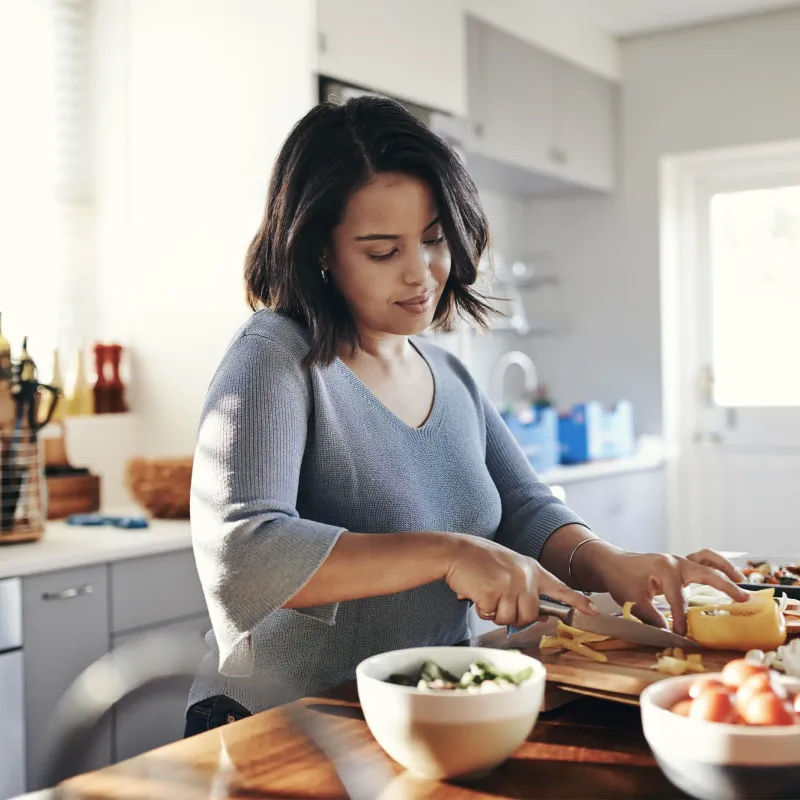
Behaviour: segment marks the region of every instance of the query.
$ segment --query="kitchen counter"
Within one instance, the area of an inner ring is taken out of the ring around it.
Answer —
[[[669,454],[662,440],[656,437],[643,437],[640,441],[636,452],[632,456],[582,464],[558,466],[552,469],[539,473],[539,478],[548,485],[565,484],[598,479],[612,476],[661,468],[669,458]]]
[[[0,578],[23,576],[176,551],[191,548],[190,526],[187,520],[150,520],[150,528],[138,530],[124,530],[108,526],[98,527],[71,526],[61,521],[48,522],[43,538],[35,542],[0,546]]]
[[[369,733],[358,703],[354,683],[301,702],[325,728],[326,746],[346,756],[349,763],[361,763],[364,758],[381,777],[382,783],[361,785],[361,793],[351,796],[389,800],[488,800],[492,798],[683,798],[661,773],[643,737],[638,708],[585,697],[540,716],[529,740],[508,761],[487,777],[469,784],[440,783],[412,777],[385,755]],[[65,797],[98,800],[139,797],[172,799],[266,797],[338,798],[347,796],[330,762],[291,725],[280,707],[170,745],[100,771],[79,776],[65,783]]]

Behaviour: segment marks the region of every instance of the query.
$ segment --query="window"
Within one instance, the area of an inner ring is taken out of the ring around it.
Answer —
[[[711,240],[714,388],[714,400],[719,405],[733,407],[762,406],[800,406],[800,371],[798,353],[800,336],[800,185],[715,194],[711,202]]]
[[[0,5],[0,95],[3,99],[0,133],[0,276],[0,306],[5,334],[17,354],[24,334],[30,336],[30,349],[47,380],[51,355],[56,346],[72,348],[90,332],[83,329],[85,315],[76,301],[80,273],[91,266],[92,210],[89,127],[89,0],[4,0]]]

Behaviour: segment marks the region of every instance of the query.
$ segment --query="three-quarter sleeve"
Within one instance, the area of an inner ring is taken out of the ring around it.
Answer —
[[[268,615],[280,608],[310,580],[331,552],[343,528],[300,518],[296,509],[299,478],[306,441],[311,403],[309,376],[302,366],[301,355],[261,334],[243,334],[230,346],[212,381],[201,416],[193,469],[191,496],[191,523],[194,552],[220,654],[219,672],[233,677],[249,677],[253,668],[251,632]],[[335,621],[337,603],[314,608],[296,609],[332,625]]]
[[[559,528],[569,524],[579,524],[588,527],[583,520],[552,494],[548,486],[540,481],[531,465],[495,407],[490,401],[482,397],[486,426],[486,464],[500,495],[502,504],[502,517],[495,541],[515,551],[538,560],[543,546],[548,537]]]

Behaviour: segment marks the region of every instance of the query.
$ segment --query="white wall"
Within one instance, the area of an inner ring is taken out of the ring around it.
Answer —
[[[623,70],[619,192],[612,200],[549,201],[530,205],[531,236],[538,241],[558,241],[559,263],[570,289],[573,323],[571,334],[556,342],[542,340],[535,345],[534,355],[545,380],[553,384],[558,401],[570,402],[589,393],[609,401],[613,395],[628,396],[635,404],[640,432],[657,433],[661,430],[661,347],[660,343],[658,161],[666,154],[800,137],[800,11],[789,11],[626,40],[622,44]]]
[[[607,282],[620,254],[621,231],[613,200],[602,195],[577,199],[541,200],[530,203],[527,209],[526,230],[535,249],[550,253],[552,272],[559,277],[559,285],[540,298],[537,293],[532,294],[529,309],[533,315],[538,307],[545,313],[551,313],[557,322],[555,335],[536,338],[530,342],[528,351],[536,363],[541,382],[545,384],[552,399],[560,408],[591,399],[610,404],[630,393],[629,360],[636,344],[633,336],[627,336],[626,323],[618,323],[618,305],[637,303],[638,285],[631,284],[608,287]],[[545,306],[553,300],[559,304],[554,313]],[[626,339],[625,352],[620,352],[619,339]],[[605,298],[612,290],[615,298]]]
[[[143,453],[179,454],[192,452],[199,411],[210,379],[227,343],[246,316],[242,275],[244,252],[260,221],[272,161],[290,127],[314,102],[314,12],[312,0],[104,0],[100,26],[106,34],[101,67],[115,74],[101,83],[100,105],[108,103],[108,113],[100,115],[101,203],[105,220],[99,250],[99,272],[102,277],[103,333],[123,340],[133,350],[131,403],[139,411]]]
[[[507,263],[523,257],[527,253],[526,214],[525,204],[520,200],[481,188],[480,197],[490,225],[492,253],[495,259],[504,259]],[[476,334],[472,336],[469,367],[478,384],[494,399],[495,387],[490,385],[493,365],[504,352],[511,350],[525,350],[529,342],[513,334]],[[508,374],[507,388],[511,398],[521,396],[522,384],[521,374]]]

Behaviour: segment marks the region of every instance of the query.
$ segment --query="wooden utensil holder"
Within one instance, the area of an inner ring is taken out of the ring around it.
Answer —
[[[45,510],[44,457],[38,438],[28,428],[17,431],[0,431],[0,545],[38,540],[45,533]]]

